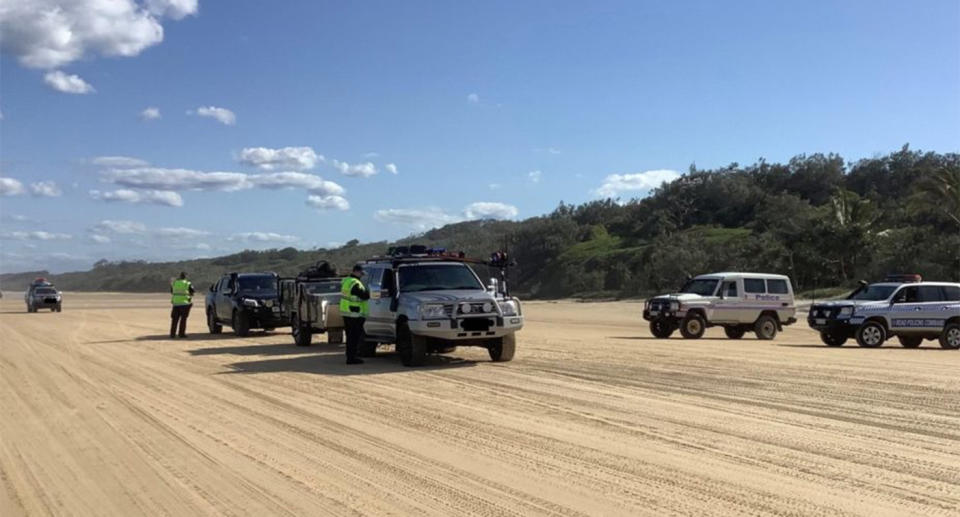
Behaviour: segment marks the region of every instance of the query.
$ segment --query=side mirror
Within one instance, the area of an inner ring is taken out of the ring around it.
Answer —
[[[497,278],[489,278],[489,283],[487,287],[487,291],[493,294],[498,294],[499,290],[499,282]]]
[[[215,290],[216,284],[211,284],[209,290],[210,292],[214,292]]]

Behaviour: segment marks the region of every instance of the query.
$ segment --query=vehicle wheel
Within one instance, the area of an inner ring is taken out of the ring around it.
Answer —
[[[208,329],[210,334],[220,334],[222,331],[222,325],[216,321],[215,313],[211,310],[207,310],[207,321]]]
[[[292,318],[291,325],[293,338],[296,345],[301,347],[310,346],[312,341],[312,329],[307,325],[303,325],[297,315],[293,315]]]
[[[427,354],[427,341],[425,337],[413,335],[405,324],[401,324],[398,329],[397,336],[397,347],[403,366],[418,366],[422,365],[426,362]]]
[[[705,331],[706,325],[704,318],[698,313],[696,313],[687,316],[681,323],[680,330],[683,337],[687,339],[696,339],[702,337]]]
[[[887,337],[884,326],[874,321],[869,321],[860,326],[856,334],[857,344],[862,347],[872,348],[881,346]]]
[[[55,312],[59,312],[58,313],[62,311],[62,307],[61,304],[58,304],[56,307]]]
[[[754,326],[754,331],[758,339],[765,340],[771,340],[776,337],[778,330],[777,322],[775,318],[769,315],[761,315],[755,323]]]
[[[726,336],[731,339],[740,339],[744,336],[746,332],[746,328],[739,326],[725,326],[724,329]]]
[[[370,341],[364,340],[360,345],[359,349],[359,353],[360,357],[365,357],[367,358],[376,357],[378,342],[374,341]]]
[[[488,352],[492,361],[497,362],[506,362],[510,361],[514,358],[516,347],[516,339],[515,334],[508,334],[499,339],[496,343],[488,347]]]
[[[917,348],[922,344],[923,338],[914,336],[898,336],[898,339],[901,345],[905,348]]]
[[[329,344],[340,344],[344,342],[344,333],[343,329],[331,329],[327,331],[327,340]]]
[[[455,346],[443,346],[439,348],[435,351],[439,354],[447,354],[455,352],[458,348]]]
[[[664,339],[669,338],[676,329],[670,322],[664,319],[657,319],[650,322],[650,331],[653,336],[660,339]]]
[[[821,331],[820,334],[821,341],[828,346],[834,347],[838,347],[843,346],[847,339],[846,337],[840,334],[827,331]]]
[[[232,319],[232,326],[235,334],[240,337],[245,337],[249,335],[250,328],[249,327],[249,322],[245,314],[241,311],[234,311]]]
[[[945,349],[960,349],[960,323],[951,323],[946,325],[939,339],[940,346]]]

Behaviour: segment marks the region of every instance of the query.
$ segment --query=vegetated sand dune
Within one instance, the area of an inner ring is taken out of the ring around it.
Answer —
[[[942,350],[932,341],[913,351],[891,342],[881,349],[826,348],[802,321],[771,341],[721,339],[720,329],[711,329],[704,340],[652,339],[636,303],[529,303],[515,361],[492,364],[483,349],[461,348],[420,368],[404,368],[389,350],[359,367],[345,366],[342,349],[323,343],[299,349],[285,331],[245,337],[207,335],[200,303],[195,306],[187,340],[168,340],[169,308],[166,295],[66,294],[63,313],[26,314],[21,298],[3,298],[0,310],[0,515],[408,515],[911,515],[957,515],[960,510],[960,352]]]

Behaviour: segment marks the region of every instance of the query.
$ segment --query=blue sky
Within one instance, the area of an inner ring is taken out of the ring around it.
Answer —
[[[577,203],[605,195],[636,197],[694,163],[703,168],[765,159],[779,162],[801,153],[838,152],[850,161],[892,151],[909,142],[913,148],[955,153],[960,147],[960,3],[953,1],[895,2],[370,2],[138,0],[21,0],[1,10],[0,105],[1,271],[86,269],[96,259],[171,259],[218,255],[246,248],[322,247],[356,238],[367,241],[395,238],[448,222],[479,217],[525,218],[551,211],[560,200]]]

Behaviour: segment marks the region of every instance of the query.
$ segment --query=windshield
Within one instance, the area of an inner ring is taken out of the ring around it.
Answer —
[[[305,288],[308,294],[324,294],[339,293],[341,289],[341,281],[331,282],[314,283],[306,285]]]
[[[702,296],[712,296],[714,293],[719,280],[715,279],[693,279],[685,284],[681,290],[680,293],[696,294]]]
[[[239,277],[239,292],[258,293],[271,293],[276,291],[276,277],[264,275],[265,276],[247,276]]]
[[[45,295],[52,294],[56,294],[56,290],[52,288],[38,288],[34,290],[36,294]]]
[[[852,300],[875,301],[886,300],[896,290],[898,286],[888,285],[870,285],[847,298]]]
[[[473,272],[467,265],[422,265],[418,266],[405,266],[400,269],[399,282],[401,292],[410,292],[434,290],[485,290]]]

